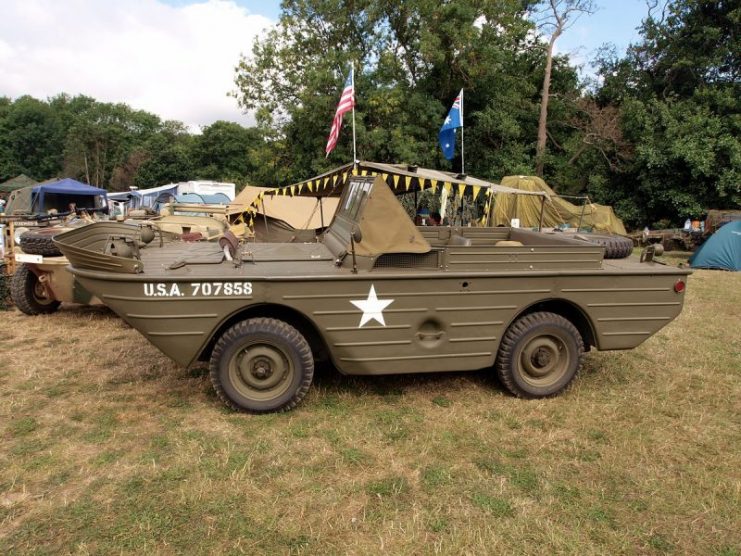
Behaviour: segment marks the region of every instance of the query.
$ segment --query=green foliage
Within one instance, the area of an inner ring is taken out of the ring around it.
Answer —
[[[159,117],[121,104],[102,103],[88,97],[61,95],[48,100],[0,98],[0,182],[22,173],[41,179],[65,175],[116,191],[190,179],[211,179],[273,186],[293,182],[322,172],[352,159],[352,126],[346,120],[336,149],[326,158],[324,148],[342,86],[352,64],[356,73],[356,134],[358,158],[458,170],[462,159],[444,160],[437,142],[438,129],[458,90],[464,89],[466,173],[494,180],[513,174],[533,174],[546,45],[537,37],[530,18],[543,3],[518,0],[411,0],[401,3],[388,0],[284,0],[278,24],[253,42],[250,55],[242,58],[236,70],[234,95],[242,109],[254,111],[257,127],[249,128],[221,120],[203,128],[201,135],[190,134],[181,122],[163,122]],[[675,225],[710,208],[735,208],[741,205],[741,47],[737,31],[741,23],[741,8],[726,0],[672,0],[661,14],[650,11],[641,28],[641,38],[621,57],[606,47],[597,57],[599,78],[589,91],[579,81],[577,71],[566,55],[553,58],[543,177],[560,194],[588,194],[593,201],[613,205],[626,224],[639,227],[663,220]],[[436,199],[420,196],[421,206],[436,207]]]
[[[632,145],[632,156],[622,171],[607,176],[617,210],[629,223],[642,224],[665,219],[676,224],[688,217],[698,217],[708,208],[733,208],[741,206],[741,83],[741,60],[738,55],[741,45],[737,31],[741,18],[741,10],[733,2],[700,0],[675,0],[667,5],[662,15],[650,15],[643,23],[640,43],[631,46],[625,58],[621,59],[605,51],[598,61],[604,82],[595,95],[600,104],[618,107],[625,139]]]
[[[253,174],[256,166],[251,162],[255,158],[250,156],[250,151],[258,147],[262,140],[258,128],[245,128],[238,124],[224,121],[218,121],[213,124],[204,128],[201,135],[193,138],[193,146],[191,150],[194,164],[197,169],[197,177],[203,179],[237,181]]]
[[[62,123],[58,113],[47,103],[35,99],[29,96],[23,96],[10,103],[5,99],[0,108],[0,180],[5,180],[20,174],[38,177],[50,177],[56,175],[61,169],[64,136],[62,129]]]
[[[537,117],[536,106],[543,61],[542,47],[527,34],[532,27],[525,17],[526,3],[511,1],[485,1],[462,0],[444,3],[428,0],[404,2],[368,1],[348,5],[338,0],[295,0],[283,3],[283,12],[276,28],[254,42],[251,56],[242,58],[236,73],[237,98],[244,109],[257,109],[258,122],[277,136],[276,155],[290,171],[284,180],[300,179],[352,158],[351,126],[343,127],[338,146],[326,160],[324,148],[338,96],[351,64],[356,68],[356,115],[358,157],[370,160],[416,163],[440,168],[460,168],[460,159],[451,164],[441,158],[436,135],[446,112],[459,88],[465,89],[468,172],[482,176],[501,177],[503,171],[525,170],[532,157]],[[573,91],[576,81],[574,69],[561,63],[556,70],[556,92]]]
[[[69,177],[114,191],[127,190],[129,186],[147,187],[199,178],[245,182],[257,177],[273,184],[272,176],[258,173],[268,155],[261,130],[221,121],[206,127],[201,135],[191,135],[182,122],[161,120],[158,116],[121,104],[103,103],[86,96],[70,97],[63,93],[45,102],[24,96],[13,101],[0,96],[0,182],[23,173],[41,180],[62,176]]]

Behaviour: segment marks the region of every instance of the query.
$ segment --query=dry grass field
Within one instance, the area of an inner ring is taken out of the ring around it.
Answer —
[[[0,554],[26,553],[469,554],[738,554],[741,543],[741,274],[699,270],[690,278],[685,309],[681,317],[635,351],[590,353],[573,389],[553,400],[525,401],[511,398],[487,372],[354,379],[323,370],[302,406],[288,414],[253,416],[227,411],[214,394],[204,369],[179,369],[115,316],[103,308],[70,307],[48,317],[28,318],[14,310],[0,313]]]

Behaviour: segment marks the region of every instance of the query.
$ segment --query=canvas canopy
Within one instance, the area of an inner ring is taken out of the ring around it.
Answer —
[[[591,203],[584,205],[577,205],[557,196],[555,192],[541,178],[534,176],[506,176],[501,181],[502,185],[520,192],[542,191],[548,195],[543,208],[543,227],[557,227],[566,223],[572,227],[590,228],[596,231],[622,235],[627,233],[622,222],[615,214],[612,207]],[[520,195],[514,195],[501,191],[496,192],[493,213],[493,226],[509,226],[513,218],[518,218],[522,227],[537,227],[540,221],[541,209],[541,199]]]
[[[723,224],[692,256],[689,261],[691,267],[696,268],[719,269],[735,271],[741,270],[741,219]]]
[[[103,189],[97,188],[68,178],[52,182],[45,183],[13,191],[10,196],[6,208],[6,213],[10,215],[15,214],[43,214],[53,209],[59,212],[66,212],[72,202],[79,208],[100,208],[106,206],[107,192]]]
[[[324,238],[325,245],[338,242],[346,254],[352,251],[351,236],[354,229],[361,233],[360,241],[355,244],[355,251],[358,256],[375,257],[385,254],[400,253],[428,253],[431,248],[381,176],[373,178],[354,177],[350,179],[348,188],[342,198],[341,204]]]
[[[250,204],[241,205],[234,211],[250,213],[244,220],[252,227],[261,199],[268,194],[286,197],[336,197],[341,195],[344,187],[351,176],[380,176],[389,188],[396,194],[410,193],[414,191],[432,190],[434,192],[445,190],[451,195],[471,195],[474,199],[483,194],[485,200],[485,215],[489,212],[494,193],[514,193],[535,198],[548,198],[548,193],[541,190],[525,191],[515,189],[462,174],[458,174],[404,164],[392,164],[361,161],[344,165],[312,178],[288,186],[264,189]],[[484,215],[482,223],[487,219]]]
[[[337,197],[319,199],[307,197],[293,197],[278,195],[274,189],[247,185],[237,196],[229,206],[227,213],[234,214],[243,212],[245,207],[254,206],[256,213],[284,223],[291,229],[318,229],[328,225],[336,211],[339,201]]]
[[[12,191],[37,184],[37,180],[32,179],[24,174],[22,174],[4,182],[0,183],[0,193],[8,193]]]
[[[545,191],[520,191],[498,184],[463,174],[459,174],[405,164],[391,164],[366,161],[360,161],[355,164],[350,163],[296,184],[275,189],[282,195],[299,196],[340,196],[349,176],[381,176],[387,184],[396,194],[429,189],[439,190],[444,188],[453,194],[470,194],[475,197],[482,192],[505,192],[538,197],[548,196]]]

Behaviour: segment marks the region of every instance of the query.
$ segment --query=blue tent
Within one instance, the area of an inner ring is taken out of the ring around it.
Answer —
[[[78,208],[99,208],[107,206],[107,190],[91,186],[72,179],[68,178],[53,182],[43,183],[33,187],[32,192],[32,212],[44,212],[52,208],[63,210],[70,203],[74,202]]]
[[[68,212],[71,202],[79,209],[96,209],[108,206],[106,190],[97,188],[68,178],[51,182],[46,182],[16,190],[10,194],[6,208],[6,214],[44,214],[53,209],[61,213]]]
[[[698,268],[719,269],[737,271],[741,270],[741,221],[732,221],[719,228],[693,255],[689,260],[691,267]]]

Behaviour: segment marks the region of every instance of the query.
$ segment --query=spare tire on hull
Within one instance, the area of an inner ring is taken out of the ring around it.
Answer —
[[[61,253],[53,241],[54,236],[67,230],[66,229],[57,227],[43,228],[37,230],[27,231],[20,236],[20,246],[24,253],[45,256],[61,256]]]
[[[576,234],[575,238],[605,247],[605,259],[620,259],[628,257],[632,252],[634,245],[631,239],[623,236],[603,234],[581,234]]]

